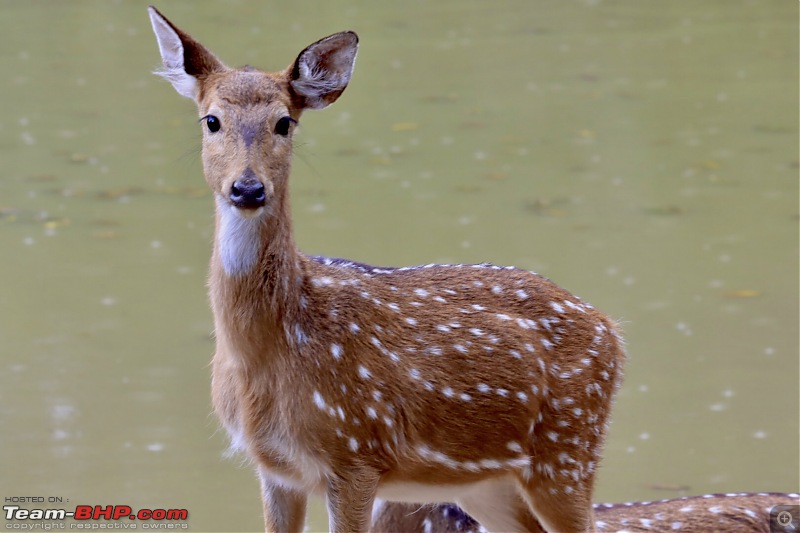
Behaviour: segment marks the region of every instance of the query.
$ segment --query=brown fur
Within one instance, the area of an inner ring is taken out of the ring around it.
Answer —
[[[152,9],[151,16],[170,80],[182,94],[194,94],[201,118],[213,114],[222,126],[216,133],[203,126],[203,167],[216,201],[216,230],[208,282],[217,343],[212,380],[213,404],[234,443],[254,460],[261,478],[267,531],[296,530],[303,521],[306,493],[325,494],[333,532],[366,531],[374,497],[382,494],[414,500],[422,489],[433,493],[433,501],[446,501],[454,492],[462,504],[493,528],[533,528],[539,521],[556,531],[587,531],[593,528],[591,497],[613,396],[620,382],[624,353],[614,322],[540,275],[519,269],[486,265],[431,265],[409,268],[381,268],[304,255],[293,242],[288,193],[292,136],[273,133],[276,122],[286,115],[298,121],[304,109],[328,106],[345,90],[355,58],[357,38],[352,32],[337,33],[307,47],[287,70],[271,74],[251,68],[230,69]],[[266,200],[261,207],[234,208],[230,199],[235,183],[246,176],[263,184]],[[181,47],[194,66],[183,73],[175,69]]]
[[[661,532],[672,531],[686,533],[774,533],[800,530],[800,495],[781,493],[742,493],[738,494],[715,494],[649,502],[638,502],[619,504],[598,504],[594,506],[595,522],[598,531]],[[454,505],[435,505],[423,506],[411,504],[392,503],[383,505],[375,516],[371,530],[376,533],[478,533],[481,529],[478,523]],[[778,505],[795,507],[787,509],[793,516],[794,529],[778,527],[776,512],[771,517],[771,510]]]

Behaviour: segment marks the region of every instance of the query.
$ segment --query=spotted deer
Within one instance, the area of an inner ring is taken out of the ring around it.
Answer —
[[[208,283],[217,344],[212,366],[212,404],[233,444],[252,460],[260,478],[266,531],[303,531],[308,494],[326,496],[331,532],[367,531],[375,498],[417,502],[457,502],[491,531],[537,530],[540,522],[548,531],[593,531],[592,492],[614,393],[620,382],[624,352],[616,324],[588,304],[543,277],[521,269],[483,264],[380,268],[346,260],[307,255],[298,250],[293,237],[288,188],[294,131],[304,110],[328,107],[342,94],[351,79],[359,37],[350,31],[333,34],[306,47],[285,71],[267,72],[251,67],[231,68],[152,7],[148,9],[163,63],[161,73],[180,94],[196,101],[202,126],[202,163],[215,203],[215,231]]]
[[[648,502],[608,503],[594,505],[595,525],[598,532],[638,533],[653,532],[707,533],[790,533],[800,531],[800,493],[728,493],[724,494],[709,494]],[[387,503],[375,508],[372,530],[377,533],[401,532],[406,533],[481,533],[487,531],[471,517],[455,505],[447,504],[423,506],[405,503]]]

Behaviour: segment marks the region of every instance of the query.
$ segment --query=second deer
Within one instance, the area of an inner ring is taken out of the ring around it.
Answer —
[[[217,338],[212,375],[213,404],[234,445],[251,457],[261,481],[266,530],[303,531],[307,495],[315,493],[327,498],[331,532],[367,531],[375,498],[416,502],[455,501],[491,531],[546,530],[560,532],[593,530],[592,493],[614,393],[619,385],[624,355],[616,324],[585,302],[541,276],[521,269],[483,264],[386,268],[301,253],[293,239],[288,187],[294,131],[305,109],[322,109],[335,101],[349,84],[359,43],[355,32],[340,32],[309,45],[284,71],[266,72],[251,67],[231,68],[151,7],[149,12],[163,62],[162,74],[180,94],[196,101],[203,130],[202,157],[205,176],[216,203],[216,228],[208,282]]]
[[[724,494],[709,494],[648,502],[633,502],[614,504],[595,504],[594,508],[597,530],[601,532],[618,533],[641,533],[664,532],[697,533],[795,533],[800,531],[800,493],[728,493]],[[386,504],[376,507],[372,529],[376,533],[484,533],[484,529],[455,505],[424,506],[396,503]]]

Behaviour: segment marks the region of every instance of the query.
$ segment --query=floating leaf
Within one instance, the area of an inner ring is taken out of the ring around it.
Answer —
[[[372,158],[371,158],[370,162],[375,165],[386,166],[392,165],[392,161],[391,157],[387,156],[376,156]]]
[[[552,199],[540,197],[536,197],[525,200],[524,205],[524,209],[540,216],[555,217],[562,217],[568,214],[566,210],[557,206],[564,205],[569,201],[565,198]]]
[[[418,129],[418,124],[414,122],[399,122],[392,125],[391,129],[395,132],[401,132],[414,131]]]
[[[7,222],[17,222],[20,211],[18,208],[8,207],[0,207],[0,221]]]
[[[43,225],[45,229],[52,230],[71,224],[71,220],[67,218],[63,218],[61,219],[55,219],[47,220]]]
[[[759,297],[762,295],[761,291],[756,290],[752,289],[739,289],[739,290],[726,291],[723,295],[729,298],[754,298]]]
[[[691,486],[680,484],[654,483],[645,485],[645,488],[652,490],[669,491],[681,492],[690,490]]]
[[[458,128],[462,130],[476,130],[485,129],[487,125],[483,122],[477,121],[464,121],[458,125]]]
[[[87,163],[89,162],[91,158],[87,154],[79,153],[74,153],[69,156],[69,158],[70,162],[77,163]]]
[[[509,175],[508,172],[500,171],[495,171],[484,174],[484,177],[489,180],[495,181],[499,181],[507,179]]]
[[[713,160],[705,160],[693,165],[699,169],[712,170],[716,170],[720,169],[722,165],[719,161]]]
[[[687,213],[687,209],[683,207],[675,205],[665,205],[667,206],[647,207],[642,209],[644,213],[649,215],[668,216],[682,215]]]
[[[758,133],[775,134],[790,134],[796,131],[796,127],[790,127],[782,125],[765,124],[754,125],[753,130]]]
[[[37,175],[26,176],[25,180],[30,182],[37,183],[46,183],[55,181],[59,178],[52,174],[39,174]]]

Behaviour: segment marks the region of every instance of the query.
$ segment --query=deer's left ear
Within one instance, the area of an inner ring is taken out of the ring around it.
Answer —
[[[155,7],[151,6],[148,9],[152,26],[157,40],[162,59],[163,68],[155,72],[169,81],[180,95],[197,100],[200,87],[198,83],[211,73],[221,71],[227,68],[208,50],[189,35],[178,28],[167,19]]]
[[[358,35],[351,31],[345,31],[326,37],[310,45],[301,52],[289,71],[289,78],[292,91],[300,99],[300,108],[321,109],[333,103],[343,92],[351,79],[358,48]]]

